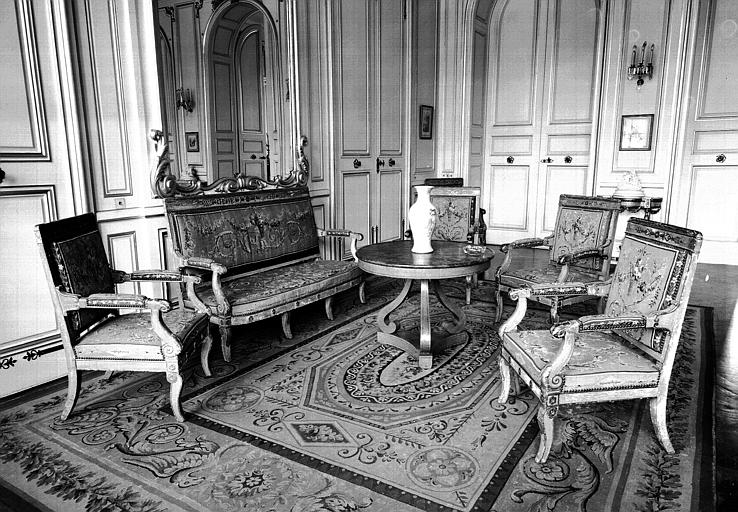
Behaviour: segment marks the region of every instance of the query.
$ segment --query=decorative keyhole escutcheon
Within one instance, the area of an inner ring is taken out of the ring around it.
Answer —
[[[718,154],[716,158],[716,162],[720,163],[724,163],[726,161],[726,157],[725,154]]]
[[[571,163],[572,163],[573,159],[571,156],[567,155],[564,159],[564,162],[568,164]]]
[[[361,167],[362,164],[361,161],[355,158],[353,161],[353,167],[356,169],[360,167]]]
[[[514,158],[513,156],[509,156],[506,158],[506,162],[509,164],[513,164],[514,162]]]

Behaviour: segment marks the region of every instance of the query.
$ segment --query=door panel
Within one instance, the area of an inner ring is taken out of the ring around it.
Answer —
[[[379,241],[385,241],[401,239],[403,235],[403,228],[400,220],[403,215],[402,209],[403,207],[402,195],[403,185],[403,172],[399,169],[389,170],[378,172],[378,184],[379,192],[378,197],[379,213]]]
[[[496,3],[490,20],[491,39],[488,81],[494,90],[490,94],[488,111],[493,113],[488,128],[487,172],[484,177],[489,216],[487,240],[493,243],[505,243],[517,238],[548,236],[554,226],[559,194],[585,194],[592,191],[593,163],[590,159],[591,137],[595,125],[594,108],[599,98],[598,63],[602,56],[601,37],[603,10],[597,0],[551,0],[540,2],[507,0]],[[516,63],[514,73],[508,68],[511,61]]]
[[[348,205],[342,209],[342,228],[364,234],[364,240],[359,242],[359,246],[370,244],[371,220],[370,204],[368,200],[358,201],[354,198],[369,198],[371,191],[371,184],[370,173],[366,172],[358,172],[356,173],[342,173],[342,183],[341,190],[343,194],[341,200],[341,204]]]
[[[703,232],[704,238],[700,262],[738,264],[738,164],[738,60],[734,58],[738,48],[735,21],[738,17],[738,3],[731,0],[711,0],[700,9],[692,82],[685,94],[685,102],[688,106],[684,158],[681,172],[675,185],[674,204],[670,207],[669,221]]]

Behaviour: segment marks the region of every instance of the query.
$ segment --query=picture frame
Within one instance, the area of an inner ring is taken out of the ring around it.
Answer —
[[[185,132],[186,152],[200,152],[199,137],[199,132]]]
[[[638,115],[622,115],[620,135],[620,142],[619,151],[651,151],[654,114],[640,114]]]
[[[419,118],[419,139],[432,139],[433,123],[433,107],[426,105],[420,105]]]

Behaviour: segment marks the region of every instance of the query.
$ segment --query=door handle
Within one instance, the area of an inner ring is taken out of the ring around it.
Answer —
[[[568,164],[571,163],[572,163],[573,159],[571,156],[567,155],[564,159],[564,162]]]
[[[386,162],[378,157],[376,159],[376,172],[379,173],[380,171],[380,166],[384,166]]]
[[[395,160],[393,158],[389,158],[388,163],[389,167],[393,167],[395,164]]]
[[[0,168],[0,183],[1,185],[4,180],[6,175],[5,171],[2,170],[2,168]]]
[[[353,161],[353,166],[355,169],[359,168],[362,164],[362,162],[356,158]]]
[[[551,163],[553,162],[552,158],[548,157],[546,158],[541,160],[541,163]]]
[[[726,161],[726,157],[725,155],[721,153],[722,154],[717,155],[716,160],[717,163],[722,163]],[[0,178],[0,182],[2,181]]]
[[[506,162],[509,164],[513,164],[514,162],[514,157],[510,155],[506,158]]]

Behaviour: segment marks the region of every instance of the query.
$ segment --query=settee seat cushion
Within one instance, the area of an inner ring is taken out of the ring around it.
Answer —
[[[531,283],[539,284],[556,282],[562,267],[562,266],[550,261],[546,266],[535,268],[509,269],[500,276],[500,283],[508,286],[512,288],[518,288]],[[568,282],[591,282],[599,280],[598,274],[591,272],[570,265],[570,268],[567,279]]]
[[[564,378],[562,393],[572,393],[599,390],[612,390],[657,387],[660,372],[657,364],[628,342],[615,334],[607,332],[584,332],[579,334],[571,358],[562,371]],[[552,362],[564,339],[554,338],[547,329],[539,331],[511,331],[504,334],[504,350],[515,360],[540,388],[541,386],[540,372]]]
[[[74,348],[76,357],[82,359],[118,359],[160,361],[164,360],[160,337],[153,331],[150,312],[113,316],[81,338]],[[199,339],[197,331],[204,335],[209,320],[205,313],[197,313],[188,310],[176,309],[163,314],[163,322],[178,339],[188,345]]]
[[[271,269],[240,277],[222,283],[223,292],[231,305],[234,316],[255,313],[299,300],[344,284],[358,281],[363,273],[354,262],[323,260],[313,260]],[[209,283],[198,290],[198,296],[209,307],[215,309],[217,302]]]

